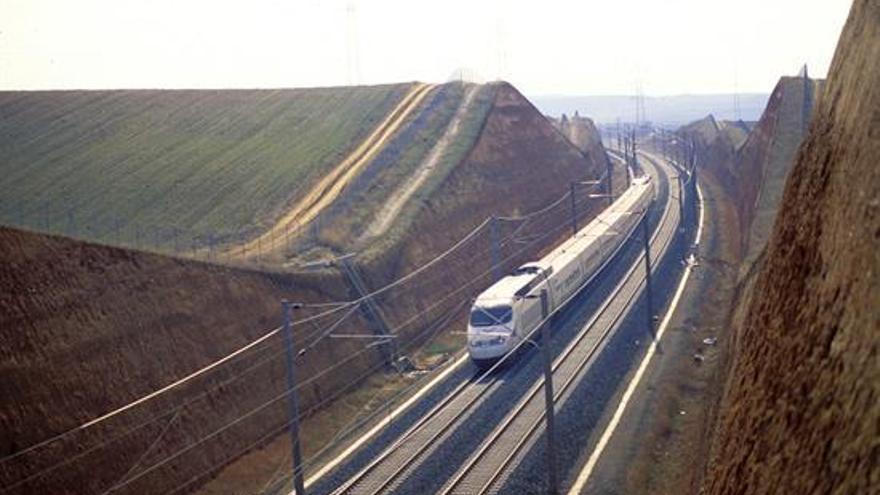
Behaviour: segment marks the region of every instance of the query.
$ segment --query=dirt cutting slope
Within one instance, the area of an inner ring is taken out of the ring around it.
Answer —
[[[704,494],[753,493],[801,494],[806,493],[868,494],[880,492],[880,363],[878,356],[880,273],[880,130],[880,66],[876,63],[880,45],[880,1],[856,0],[841,36],[829,74],[829,79],[806,139],[797,154],[783,193],[781,206],[746,314],[714,441],[712,460],[703,488]]]
[[[0,339],[1,459],[63,433],[64,439],[0,462],[0,486],[10,493],[100,493],[122,482],[117,493],[165,493],[195,489],[245,453],[279,436],[288,420],[282,343],[277,334],[230,363],[156,400],[131,408],[92,428],[75,431],[83,422],[117,409],[214,361],[279,325],[279,299],[327,302],[358,296],[337,268],[290,274],[261,273],[0,228]],[[404,235],[369,259],[356,258],[367,286],[372,290],[413,271],[446,250],[492,215],[509,215],[541,209],[567,191],[569,180],[597,177],[603,169],[580,153],[512,86],[498,83],[482,96],[488,100],[471,145],[427,197],[420,197]],[[450,334],[451,350],[462,347],[461,338],[446,331],[463,329],[467,301],[490,283],[489,230],[485,227],[463,248],[410,281],[376,298],[390,327],[399,335],[400,351],[409,354],[441,331]],[[349,342],[324,339],[303,358],[300,379],[303,411],[327,403],[382,367],[383,352]],[[553,225],[568,225],[567,205],[516,231],[522,239],[538,238],[538,243],[511,242],[515,222],[502,225],[498,234],[507,240],[500,250],[506,269],[534,257],[558,238]],[[338,313],[296,328],[300,344],[310,341],[341,317]],[[368,332],[373,328],[358,310],[343,319],[340,333]],[[305,449],[318,450],[328,438],[312,437]],[[298,313],[298,321],[322,309],[314,308]],[[583,208],[586,218],[602,205]]]
[[[782,77],[777,84],[758,123],[753,128],[742,122],[716,121],[711,115],[680,128],[678,133],[693,139],[699,164],[709,169],[725,189],[726,194],[735,202],[741,234],[741,251],[747,262],[747,266],[752,264],[766,244],[777,211],[782,190],[797,149],[803,138],[824,81],[800,77]]]
[[[99,493],[122,479],[127,470],[157,462],[182,449],[284,389],[284,357],[277,354],[282,340],[276,335],[220,369],[80,432],[75,428],[177,380],[260,337],[280,324],[279,299],[289,297],[307,301],[335,299],[348,293],[338,279],[309,280],[227,268],[9,229],[0,227],[0,396],[4,397],[0,409],[0,459],[67,431],[67,437],[0,464],[0,488],[15,487],[8,493]],[[171,489],[242,449],[284,420],[284,404],[274,404],[221,437],[214,438],[155,471],[155,475],[127,487],[119,493],[157,493]],[[350,347],[336,345],[324,347],[306,358],[304,377],[307,381],[318,370],[342,359]],[[325,376],[317,385],[331,391],[345,382],[345,376]],[[306,408],[316,404],[322,393],[312,387],[302,390]],[[369,359],[351,363],[353,369],[366,369]],[[297,337],[306,340],[304,328]]]
[[[604,173],[604,149],[596,149],[591,156],[585,156],[559,133],[545,117],[511,84],[499,83],[493,98],[491,108],[483,124],[478,138],[466,156],[431,197],[426,200],[414,225],[412,239],[404,250],[430,244],[427,226],[439,213],[456,219],[443,236],[449,240],[456,238],[486,218],[478,212],[491,210],[497,215],[510,215],[538,210],[565,193],[570,181],[597,177]],[[511,191],[524,191],[522,195],[512,196]],[[597,208],[603,203],[597,200]]]
[[[740,213],[749,229],[743,245],[747,263],[753,262],[766,244],[777,213],[784,186],[799,146],[804,138],[817,100],[824,84],[824,80],[814,80],[802,77],[782,77],[772,93],[762,117],[737,154],[735,167],[740,189]]]

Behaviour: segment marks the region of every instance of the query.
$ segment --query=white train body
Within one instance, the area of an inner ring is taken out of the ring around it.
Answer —
[[[648,176],[635,178],[628,189],[597,217],[558,247],[538,261],[527,263],[495,283],[477,297],[471,310],[467,333],[469,354],[477,365],[489,364],[509,352],[541,321],[541,304],[539,296],[542,289],[547,289],[550,312],[567,303],[599,270],[607,262],[630,235],[654,197],[654,187]]]

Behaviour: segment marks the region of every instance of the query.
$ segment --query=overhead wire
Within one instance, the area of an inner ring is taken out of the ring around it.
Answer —
[[[393,396],[386,399],[383,406],[364,416],[358,415],[339,428],[336,434],[322,447],[310,457],[303,462],[303,469],[308,468],[318,462],[319,459],[337,445],[340,440],[357,431],[372,420],[388,413],[392,406],[398,402],[402,397],[406,397],[412,390],[422,385],[421,381],[416,380],[397,392]],[[433,329],[428,329],[411,342],[404,346],[409,349],[419,346],[419,340],[426,340],[421,345],[426,344],[435,333],[449,323],[455,313],[470,301],[466,298],[449,310],[432,325]],[[383,391],[379,388],[366,403],[364,407],[372,402]],[[275,473],[266,485],[261,493],[265,492],[269,485],[275,484]],[[290,475],[285,475],[280,480],[288,479]]]
[[[289,390],[281,394],[230,422],[192,444],[160,462],[151,466],[147,470],[143,471],[136,476],[128,480],[126,484],[130,483],[169,462],[195,447],[238,423],[243,420],[264,409],[273,403],[287,396],[291,391]],[[409,319],[399,327],[407,325],[426,312],[437,306],[439,302],[427,310],[423,310]],[[473,284],[473,279],[470,283],[461,285],[457,290],[444,297],[443,300],[447,300],[453,295],[458,292],[463,288]],[[548,231],[545,236],[569,225],[565,222]],[[367,351],[366,347],[344,360],[348,361]],[[378,370],[385,366],[384,363],[380,363],[372,368],[370,372]],[[329,397],[321,401],[318,405],[311,408],[314,409],[329,401]],[[341,390],[343,391],[360,380],[354,380]],[[346,363],[345,362],[334,365],[324,373]],[[334,398],[339,394],[337,393],[330,396]],[[465,298],[466,303],[470,298]]]
[[[432,311],[466,288],[471,286],[480,278],[489,274],[492,268],[486,270],[466,284],[461,285],[453,291],[448,293],[442,298],[436,301],[427,308],[412,316],[401,324],[396,326],[392,331],[397,331],[411,324],[424,314]],[[4,491],[14,488],[39,476],[84,456],[103,445],[127,435],[123,433],[112,438],[60,463],[43,470],[4,488]],[[305,381],[297,384],[298,389],[312,382],[368,352],[369,348],[364,348],[346,357],[341,361],[311,377]],[[166,412],[154,419],[159,419],[190,404],[208,393],[208,390],[171,411]],[[567,226],[567,222],[560,222],[560,225],[550,229],[540,238],[533,240],[532,244],[553,233]],[[522,254],[529,247],[526,246],[505,258],[503,262]],[[284,394],[263,404],[260,408],[267,407],[270,403],[277,402]],[[145,426],[148,421],[131,429],[127,433]],[[250,367],[246,372],[260,366],[264,362],[260,362]],[[281,350],[276,356],[285,353]],[[271,359],[275,356],[271,356],[264,361]],[[383,367],[378,365],[374,370]]]
[[[509,350],[497,361],[489,368],[485,370],[478,376],[473,379],[465,387],[471,387],[475,384],[481,382],[493,373],[520,350],[519,349],[527,343],[534,343],[533,339],[534,335],[560,311],[565,307],[567,303],[589,283],[589,279],[585,281],[564,301],[540,320],[513,348]],[[481,397],[487,393],[491,389],[487,387],[477,393],[477,398]],[[647,209],[641,213],[641,218],[635,223],[636,225],[648,216]],[[659,234],[659,230],[654,233],[651,239],[652,244]],[[634,229],[630,231],[630,236],[636,230]],[[542,341],[542,345],[548,345],[548,344]],[[635,264],[630,272],[635,269]]]
[[[154,440],[142,454],[137,459],[121,478],[118,483],[126,479],[143,461],[146,457],[158,444],[170,428],[173,423],[179,418],[180,414],[178,410],[166,424]],[[107,495],[113,488],[103,491],[101,495]]]
[[[303,469],[314,463],[316,459],[333,447],[333,442],[345,437],[367,422],[385,412],[384,408],[377,410],[366,418],[362,418],[351,421],[337,433],[331,441],[303,463]],[[287,428],[294,420],[288,419],[285,423],[274,429],[255,442],[240,450],[239,453],[246,452]],[[167,495],[176,493],[198,479],[204,476],[229,460],[224,458],[221,462],[215,464],[176,488]],[[422,384],[418,381],[415,381],[405,388],[399,391],[385,402],[392,404],[414,388]],[[273,483],[278,470],[264,486],[264,490]],[[284,455],[279,467],[288,459],[290,455]],[[373,370],[381,369],[384,365],[374,365]],[[381,390],[377,390],[373,397],[377,397]],[[287,474],[282,480],[289,478]],[[307,413],[301,413],[300,418]]]
[[[535,325],[535,327],[511,349],[504,354],[500,359],[489,368],[484,371],[473,383],[479,382],[487,377],[496,370],[507,360],[517,352],[522,346],[531,341],[532,337],[543,325],[547,324],[556,313],[566,306],[567,302],[583,289],[589,281],[589,279],[583,283],[564,301],[551,311]],[[647,217],[648,213],[647,209],[641,213],[639,220],[634,224],[637,225]],[[650,240],[652,244],[659,234],[659,230],[656,230]],[[629,234],[631,236],[635,230],[634,228]],[[486,392],[483,391],[479,393],[481,395]]]
[[[113,436],[86,450],[79,453],[73,460],[80,458],[102,446],[124,437],[154,422],[162,419],[168,415],[183,408],[204,397],[210,392],[219,388],[224,387],[237,380],[242,376],[258,368],[264,364],[284,354],[287,350],[281,350],[255,364],[250,366],[234,377],[230,379],[225,380],[213,387],[200,393],[196,396],[188,399],[184,403],[162,413],[153,416],[149,419],[127,430],[121,434]],[[47,444],[81,431],[86,428],[74,428],[56,436],[34,445],[11,456],[4,460],[19,456]],[[264,341],[270,337],[277,334],[281,327],[278,327],[268,334],[246,346],[246,348],[250,348],[259,343]],[[337,306],[340,308],[351,305],[353,309],[347,313],[339,320],[328,327],[331,331],[337,327],[343,319],[352,314],[356,307],[351,302],[343,306]],[[32,475],[20,481],[25,482],[30,480],[54,469],[61,466],[53,466]],[[459,289],[431,305],[426,311],[432,310],[437,307],[440,303],[445,302],[453,294],[458,293]],[[325,371],[297,385],[302,386],[326,374],[329,371]],[[347,363],[365,351],[361,350],[355,356],[351,356],[336,365],[337,367]],[[421,316],[421,312],[413,317],[409,318],[400,328],[407,326]],[[297,320],[297,325],[316,320],[317,316],[301,320]],[[309,343],[306,347],[310,349],[314,347],[320,341],[321,337]],[[331,332],[322,330],[316,331],[311,334],[313,336],[324,331],[324,335],[328,335]],[[103,421],[123,411],[120,409],[114,414],[105,415]],[[87,422],[87,426],[97,424],[101,418]],[[325,316],[337,311],[335,310],[322,313],[319,316]],[[4,488],[4,490],[10,489],[18,485],[14,484]],[[130,409],[135,404],[131,403],[129,407],[124,407],[125,410]],[[481,276],[487,274],[490,270],[486,270]],[[212,368],[219,364],[219,362],[215,362]],[[141,400],[137,402],[142,404],[146,400]],[[178,384],[187,378],[178,380]],[[240,355],[242,352],[236,352],[235,355]],[[227,358],[232,358],[234,355],[228,355]],[[152,396],[159,395],[155,391]],[[312,338],[307,336],[304,340]],[[241,348],[239,351],[245,350],[245,348]],[[164,389],[166,392],[170,386]],[[67,463],[62,461],[62,465]],[[190,378],[194,375],[191,373]]]
[[[79,459],[103,446],[126,436],[187,406],[204,397],[212,391],[226,386],[269,361],[287,352],[285,350],[281,350],[246,369],[232,378],[221,383],[190,398],[182,404],[149,419],[119,434],[106,439],[74,456],[32,474],[2,489],[5,492],[15,488],[36,478]],[[296,388],[298,389],[347,364],[370,350],[366,347],[347,356],[341,361],[309,378],[297,384]],[[398,330],[410,324],[423,314],[435,308],[441,303],[449,299],[453,294],[449,294],[433,304],[428,308],[411,318],[394,330]],[[336,321],[331,327],[336,327],[340,321]],[[353,314],[350,310],[343,318]],[[313,347],[318,342],[313,342],[309,347]],[[453,293],[457,293],[460,289]]]
[[[182,403],[137,424],[120,433],[104,439],[92,446],[80,451],[74,455],[40,470],[7,486],[0,488],[0,492],[6,492],[79,459],[110,443],[114,442],[150,425],[174,413],[178,413],[184,408],[207,396],[214,391],[228,386],[258,368],[287,351],[283,350],[250,366],[231,377],[207,389],[200,392],[196,395],[188,398]],[[320,373],[317,375],[309,378],[298,384],[297,388],[305,386],[327,373]],[[351,312],[341,317],[346,318]],[[338,324],[338,320],[334,324]]]
[[[515,354],[520,347],[531,340],[533,335],[563,307],[566,306],[564,302],[538,323],[515,348],[510,350],[496,364],[474,379],[472,383],[480,382],[493,372],[505,361]],[[566,302],[572,298],[590,281],[588,280],[581,284],[566,301]],[[568,227],[567,222],[565,222],[545,234],[545,236],[555,231]],[[317,458],[317,455],[304,463],[307,466]],[[286,475],[284,479],[290,479],[293,473]],[[648,213],[644,209],[641,213],[642,217]],[[554,258],[562,253],[556,253]],[[630,230],[630,235],[635,231]],[[654,238],[657,238],[657,233],[655,233]],[[641,221],[641,217],[635,224]],[[414,382],[413,386],[417,385]]]
[[[175,381],[170,384],[110,412],[102,415],[73,428],[0,459],[1,464],[102,422],[133,408],[212,370],[216,369],[222,364],[229,362],[273,336],[278,334],[282,327],[276,327],[255,340],[218,360]],[[446,257],[475,236],[491,219],[491,217],[485,220],[452,246],[412,272],[380,288],[357,299],[350,301],[323,303],[307,303],[308,307],[331,307],[333,308],[298,321],[299,324],[314,321],[320,318],[354,306],[369,298],[386,292],[413,278]],[[531,214],[518,217],[499,217],[503,220],[521,220],[545,213],[563,202],[567,194],[547,206]],[[140,424],[136,427],[128,430],[129,433],[162,418],[175,411],[179,410],[193,402],[188,400],[177,408],[154,417],[151,421]],[[4,488],[4,492],[43,473],[42,471]],[[246,372],[281,354],[277,353],[257,365],[249,367]],[[523,248],[505,259],[504,262],[518,255],[527,248]],[[309,348],[314,347],[323,337],[309,344]],[[401,327],[408,325],[415,319],[410,317]],[[80,453],[77,458],[93,450],[91,449]],[[206,392],[197,396],[195,400],[204,396]],[[427,309],[435,309],[437,303]],[[115,435],[110,441],[121,437]],[[534,242],[546,236],[546,234],[533,241]],[[347,313],[343,318],[351,314],[353,310]],[[485,275],[489,270],[480,275]]]
[[[119,484],[106,493],[109,493],[125,486],[137,480],[163,466],[194,448],[258,413],[289,395],[294,390],[288,389],[269,400],[243,414],[182,449],[141,471],[136,475],[131,477],[123,483]],[[356,378],[309,409],[314,410],[334,400],[340,395],[361,381],[360,378]],[[385,367],[385,363],[380,362],[368,369],[365,375],[375,372]],[[303,418],[308,412],[300,412],[298,419]],[[294,421],[290,419],[284,425],[285,427]]]
[[[96,424],[107,420],[119,414],[160,395],[180,385],[217,367],[221,364],[228,362],[248,350],[265,341],[281,328],[278,327],[230,354],[155,391],[141,397],[109,412],[34,444],[0,459],[0,464],[4,463],[33,451],[39,448],[67,437],[77,432],[88,429]]]
[[[496,217],[494,218],[514,222],[523,221],[514,231],[498,240],[498,247],[501,248],[511,243],[516,241],[516,236],[520,230],[526,226],[531,219],[531,214],[520,217],[506,217],[502,218]],[[435,280],[433,279],[421,279],[417,282],[413,282],[415,287],[423,286]],[[467,264],[473,262],[474,256],[471,256],[466,259],[456,262],[454,266]],[[589,202],[589,198],[577,198],[577,205],[584,203]],[[390,296],[390,298],[382,301],[386,303],[393,299],[397,296]],[[491,247],[487,247],[483,250],[488,253],[493,249]],[[449,268],[445,267],[444,272],[448,272]],[[554,201],[557,207],[560,201]],[[440,275],[446,277],[446,273]],[[490,269],[485,272],[488,273]],[[545,211],[541,213],[547,213]]]

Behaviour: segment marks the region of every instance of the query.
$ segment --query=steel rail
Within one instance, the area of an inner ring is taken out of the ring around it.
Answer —
[[[540,377],[532,386],[528,392],[456,474],[439,492],[444,495],[455,493],[487,493],[506,470],[510,467],[512,462],[541,428],[546,413],[543,409],[543,400],[540,394],[545,380]],[[624,279],[606,299],[589,323],[585,325],[566,350],[553,364],[554,379],[558,369],[564,366],[574,350],[592,331],[596,323],[606,315],[606,311],[616,309],[609,322],[602,328],[600,336],[593,345],[562,378],[564,382],[560,388],[554,391],[554,405],[577,380],[583,370],[591,360],[611,331],[629,309],[632,302],[645,286],[645,277],[634,278],[643,260],[643,253],[632,264]],[[656,243],[660,243],[658,260],[667,253],[676,229],[676,219],[679,223],[682,218],[676,218],[677,210],[671,207],[672,201],[667,201],[661,221],[651,240],[652,251]],[[496,457],[486,457],[503,442],[505,433],[524,431],[520,436],[506,439],[515,443],[511,448],[496,453]],[[633,283],[623,304],[616,304],[622,291]],[[471,474],[485,478],[480,483],[468,482]],[[521,421],[529,425],[526,429],[512,427]],[[478,483],[479,489],[473,490]]]
[[[386,449],[374,460],[332,493],[379,493],[388,490],[391,485],[395,485],[416,462],[424,457],[425,452],[437,444],[437,440],[456,427],[465,414],[474,409],[474,404],[484,398],[486,392],[498,386],[498,382],[490,382],[481,387],[472,387],[469,394],[461,394],[465,387],[471,383],[465,381],[413,426],[397,441]],[[643,258],[643,254],[634,261],[622,282],[618,284],[603,306],[611,304],[630,279],[633,271],[637,270]],[[581,335],[566,347],[562,356],[558,357],[554,368],[560,366],[585,335]],[[671,211],[671,201],[667,201],[660,225],[666,225]],[[393,456],[399,456],[398,463],[393,465],[388,469],[382,469],[381,465]],[[452,417],[431,428],[429,423],[442,415]],[[441,411],[452,406],[458,397],[466,397],[465,402],[447,411]],[[659,226],[652,236],[652,245],[660,234]],[[404,450],[409,442],[417,442],[413,448]],[[604,309],[599,311],[594,319],[598,319]],[[420,437],[419,432],[424,429],[425,437]],[[607,261],[615,258],[616,252]],[[617,249],[623,248],[623,242]],[[630,235],[636,230],[632,228]]]

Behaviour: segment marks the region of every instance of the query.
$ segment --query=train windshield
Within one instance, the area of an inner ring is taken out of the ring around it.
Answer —
[[[498,306],[485,307],[475,306],[472,310],[470,318],[470,325],[476,327],[482,327],[509,323],[512,318],[512,308],[508,305],[502,305]]]

